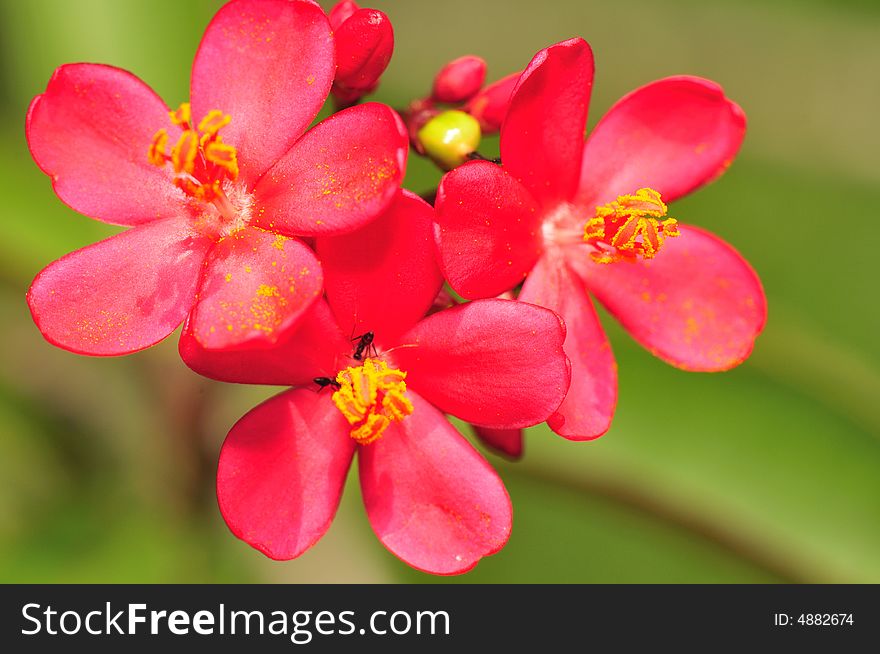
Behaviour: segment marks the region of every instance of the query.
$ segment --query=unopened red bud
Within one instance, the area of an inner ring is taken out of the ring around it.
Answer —
[[[385,14],[375,9],[360,9],[353,13],[335,32],[337,63],[335,85],[341,92],[361,92],[362,95],[374,89],[390,60],[393,51],[394,39],[391,22]]]
[[[485,80],[486,72],[486,62],[478,56],[468,55],[454,60],[445,65],[435,77],[432,92],[432,99],[438,102],[457,104],[467,100],[479,92]]]
[[[344,22],[360,9],[359,5],[352,0],[340,0],[331,10],[328,14],[329,22],[333,30],[337,30]]]
[[[483,133],[493,133],[498,131],[509,107],[510,96],[522,73],[518,71],[491,84],[481,91],[468,102],[464,109],[479,121]]]

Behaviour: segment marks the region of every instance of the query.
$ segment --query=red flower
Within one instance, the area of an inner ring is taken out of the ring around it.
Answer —
[[[520,302],[490,299],[471,302],[424,317],[443,282],[432,253],[432,208],[414,195],[402,193],[387,214],[353,235],[317,239],[317,250],[324,264],[327,301],[319,300],[295,332],[272,348],[210,353],[200,346],[187,326],[181,341],[181,357],[197,372],[220,380],[297,386],[253,409],[232,428],[221,450],[217,485],[219,505],[226,522],[237,536],[274,559],[291,559],[303,553],[323,535],[334,516],[351,459],[357,450],[362,492],[370,523],[384,546],[414,568],[438,574],[460,574],[505,545],[511,526],[511,504],[501,481],[489,465],[448,422],[441,411],[489,428],[514,429],[543,422],[561,403],[571,377],[562,347],[565,331],[559,318],[549,310]],[[351,342],[348,335],[369,333],[374,339],[360,337]]]
[[[27,138],[34,160],[52,179],[56,194],[73,209],[97,219],[132,229],[60,259],[39,273],[27,296],[35,321],[47,340],[70,351],[96,355],[124,354],[150,346],[167,336],[189,313],[192,332],[206,348],[225,348],[253,339],[270,341],[299,318],[322,293],[322,270],[311,249],[294,237],[353,231],[384,211],[398,190],[406,162],[407,138],[398,116],[385,106],[369,104],[341,112],[305,133],[325,101],[335,74],[334,45],[326,16],[316,4],[303,0],[233,0],[220,10],[208,27],[192,66],[191,102],[173,112],[141,81],[123,70],[95,64],[72,64],[57,69],[44,93],[33,100],[27,116]]]
[[[713,82],[693,77],[670,77],[642,87],[620,100],[598,124],[584,144],[583,138],[593,76],[593,56],[585,40],[573,39],[540,51],[518,81],[501,132],[502,167],[486,162],[469,162],[445,176],[438,193],[436,215],[441,266],[454,290],[466,298],[493,296],[526,280],[518,299],[552,308],[565,318],[568,336],[564,348],[573,365],[572,386],[564,403],[547,424],[558,433],[573,440],[596,438],[608,429],[616,402],[616,364],[587,292],[593,293],[639,342],[665,361],[687,370],[718,371],[734,367],[748,356],[766,318],[766,301],[757,275],[732,247],[701,229],[679,225],[667,216],[665,205],[719,176],[730,163],[744,138],[744,114]],[[517,435],[503,434],[502,446]]]

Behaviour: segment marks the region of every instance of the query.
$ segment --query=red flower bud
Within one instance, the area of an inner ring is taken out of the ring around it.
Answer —
[[[516,72],[491,84],[474,96],[463,109],[479,121],[484,134],[498,131],[507,112],[512,91],[520,77],[521,72]]]
[[[406,125],[412,147],[420,154],[424,155],[425,152],[418,137],[418,132],[424,125],[441,112],[430,99],[421,99],[412,102],[402,116]]]
[[[359,5],[352,0],[340,0],[331,10],[328,14],[328,19],[333,30],[337,30],[344,22],[360,9]]]
[[[394,40],[391,22],[385,14],[375,9],[358,9],[335,31],[337,62],[337,71],[333,91],[338,100],[349,103],[370,92],[375,88],[381,75],[389,63],[393,50]]]
[[[486,62],[477,56],[467,55],[452,61],[445,65],[435,77],[432,94],[432,99],[438,102],[455,104],[466,101],[478,93],[484,82],[486,73]]]

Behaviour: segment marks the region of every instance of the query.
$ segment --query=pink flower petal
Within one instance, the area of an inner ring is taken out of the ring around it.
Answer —
[[[269,233],[255,227],[246,227],[219,241],[208,260],[190,325],[193,335],[203,347],[210,349],[234,348],[252,340],[274,345],[289,326],[295,323],[322,293],[322,275],[320,265],[310,248],[300,241]]]
[[[564,349],[571,362],[571,383],[567,396],[555,414],[548,419],[548,425],[557,433],[570,440],[589,440],[604,434],[610,425],[617,401],[617,368],[610,345],[582,283],[567,266],[562,257],[544,256],[527,278],[519,297],[520,301],[529,302],[550,308],[559,314],[565,321],[567,332]],[[585,248],[577,248],[576,253],[586,255]]]
[[[220,510],[231,531],[238,537],[273,559],[284,560],[299,556],[317,542],[329,527],[337,509],[355,447],[347,423],[328,397],[302,388],[277,395],[249,412],[230,431],[220,452],[217,477],[217,493]]]
[[[484,134],[498,132],[508,111],[511,94],[523,72],[519,71],[494,82],[486,87],[470,100],[463,109],[479,121]]]
[[[512,459],[518,459],[522,457],[523,451],[523,430],[519,429],[495,429],[476,426],[472,426],[475,435],[488,447]]]
[[[75,353],[106,356],[130,353],[150,346],[162,340],[178,326],[192,307],[198,281],[211,241],[193,234],[184,220],[166,219],[132,229],[67,255],[45,268],[35,279],[28,293],[28,302],[36,324],[46,339],[55,345]]]
[[[535,201],[525,188],[503,169],[491,162],[475,161],[462,166],[443,176],[436,199],[437,242],[441,268],[450,285],[457,293],[466,298],[493,297],[519,284],[542,253],[541,214]]]
[[[327,97],[335,74],[334,45],[327,17],[316,3],[299,0],[233,0],[219,10],[205,32],[193,65],[191,91],[193,119],[198,121],[212,110],[219,110],[230,115],[233,121],[221,132],[225,142],[236,147],[242,178],[251,185],[282,156],[303,133],[318,113]]]
[[[402,122],[396,113],[385,105],[367,103],[334,114],[309,131],[263,178],[255,189],[259,210],[256,222],[270,230],[299,235],[318,235],[346,233],[364,225],[384,211],[393,199],[403,179],[408,149],[408,138]]]
[[[599,122],[589,137],[584,150],[579,194],[580,202],[591,208],[608,202],[623,194],[630,194],[643,187],[650,187],[660,192],[665,202],[670,202],[719,176],[733,160],[744,137],[746,124],[742,109],[725,96],[721,87],[705,79],[681,76],[663,79],[639,88],[618,101]]]
[[[320,238],[316,240],[316,250],[323,265],[326,293],[343,333],[356,335],[373,330],[378,343],[395,344],[397,337],[421,319],[431,307],[443,282],[434,254],[433,237],[433,211],[431,206],[414,194],[404,191],[399,194],[387,212],[364,228],[345,236]]]
[[[540,51],[525,70],[512,94],[508,111],[501,129],[501,156],[505,168],[523,183],[548,208],[572,198],[576,192],[580,170],[580,163],[594,70],[593,57],[589,45],[582,39],[576,37]]]
[[[660,358],[680,368],[696,371],[722,371],[738,365],[749,355],[766,319],[766,300],[758,276],[737,251],[716,236],[695,227],[681,226],[681,236],[667,239],[655,259],[633,263],[596,264],[585,255],[577,267],[590,290],[640,343]]]
[[[379,440],[358,450],[361,487],[369,520],[380,541],[395,555],[411,566],[435,574],[458,574],[469,570],[483,557],[497,552],[507,543],[511,527],[511,504],[503,484],[493,469],[448,422],[440,412],[416,394],[409,392],[415,411],[400,423],[393,423]]]
[[[29,109],[26,122],[26,135],[33,158],[43,171],[52,178],[53,186],[60,199],[76,211],[108,223],[123,225],[135,225],[159,219],[185,215],[185,195],[173,185],[169,167],[160,168],[148,163],[148,152],[155,133],[161,128],[168,130],[172,144],[179,130],[170,124],[167,106],[146,84],[126,71],[107,66],[91,64],[72,64],[58,68],[50,80],[45,93],[34,98]]]
[[[292,328],[287,330],[275,345],[259,342],[251,342],[235,349],[217,350],[208,350],[200,344],[193,334],[191,320],[185,323],[179,344],[180,357],[194,371],[204,376],[221,381],[237,383],[297,386],[308,386],[315,390],[319,388],[312,383],[315,377],[334,377],[344,362],[339,360],[340,354],[350,350],[348,337],[341,333],[326,301],[319,299]]]
[[[407,384],[440,409],[475,425],[504,429],[532,426],[546,420],[559,406],[566,394],[570,381],[569,365],[562,349],[565,333],[564,325],[556,314],[544,308],[511,300],[485,299],[463,304],[427,317],[401,338],[403,345],[394,351],[394,360],[407,374]]]

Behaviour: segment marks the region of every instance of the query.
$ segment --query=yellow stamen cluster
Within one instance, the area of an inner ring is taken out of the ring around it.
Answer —
[[[148,159],[151,164],[162,167],[170,161],[176,174],[174,183],[189,195],[203,201],[211,202],[222,195],[221,183],[225,180],[235,180],[239,173],[236,148],[222,141],[219,131],[231,122],[231,117],[218,110],[211,110],[194,129],[189,103],[184,103],[169,114],[172,123],[182,128],[183,132],[168,154],[167,149],[169,138],[167,130],[161,129],[156,133],[148,151]]]
[[[347,368],[339,372],[335,380],[341,385],[333,394],[332,401],[352,427],[350,433],[351,437],[361,445],[366,445],[380,438],[392,421],[401,421],[413,412],[413,405],[406,396],[405,372],[388,367],[384,361],[367,358],[361,366]]]
[[[597,207],[595,216],[586,223],[583,240],[595,247],[596,251],[590,254],[597,263],[611,263],[640,256],[646,259],[653,258],[661,248],[666,237],[675,237],[680,235],[675,218],[665,218],[668,208],[663,202],[659,192],[650,188],[641,188],[631,195],[622,195],[610,203]]]

